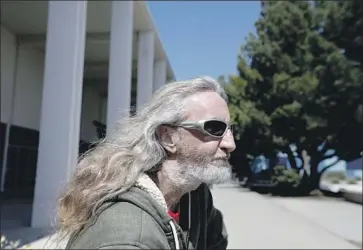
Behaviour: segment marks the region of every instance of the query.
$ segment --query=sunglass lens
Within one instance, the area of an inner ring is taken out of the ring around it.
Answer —
[[[216,136],[221,136],[224,134],[227,127],[227,124],[221,121],[206,121],[204,125],[204,130],[210,134]]]

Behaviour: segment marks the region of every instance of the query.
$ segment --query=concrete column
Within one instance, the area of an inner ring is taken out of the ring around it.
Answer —
[[[155,62],[154,67],[154,85],[153,90],[154,92],[166,84],[167,74],[167,65],[166,60],[159,60]]]
[[[110,46],[109,73],[107,108],[107,135],[113,130],[116,122],[121,118],[121,111],[127,110],[127,113],[123,113],[123,115],[129,114],[128,109],[129,111],[131,100],[131,89],[132,67],[132,54],[133,48],[132,44],[133,40],[133,21],[134,5],[133,1],[113,1],[112,4],[111,29]]]
[[[153,31],[140,31],[138,39],[138,59],[137,66],[138,64],[137,73],[137,102],[136,104],[138,109],[144,104],[149,101],[152,95],[153,91],[153,85],[154,57],[155,39]]]
[[[87,1],[49,1],[44,78],[41,113],[39,147],[34,201],[31,227],[50,227],[56,217],[55,205],[57,199],[77,164],[79,139],[84,60],[87,7]]]

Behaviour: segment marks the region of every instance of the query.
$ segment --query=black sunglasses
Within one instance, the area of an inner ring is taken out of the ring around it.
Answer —
[[[194,129],[198,130],[207,135],[217,138],[222,138],[227,132],[229,128],[232,132],[232,126],[225,122],[220,120],[212,119],[211,120],[191,121],[185,121],[177,125],[177,126],[182,127],[188,129]]]

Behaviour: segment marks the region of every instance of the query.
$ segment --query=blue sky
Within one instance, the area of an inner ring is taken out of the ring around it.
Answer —
[[[208,75],[216,78],[221,75],[236,74],[237,57],[240,47],[249,32],[254,32],[254,22],[258,19],[260,8],[260,1],[157,1],[149,1],[148,3],[158,30],[162,42],[170,61],[178,81],[204,75]]]
[[[250,32],[255,33],[254,23],[258,19],[260,11],[260,1],[148,1],[150,11],[151,11],[162,42],[170,61],[178,81],[204,75],[208,75],[216,78],[221,75],[236,74],[237,58],[240,48],[246,37]],[[330,170],[340,171],[345,169],[346,163],[341,161]],[[321,163],[320,168],[331,163],[333,158]]]
[[[177,80],[182,80],[204,75],[208,75],[216,78],[221,75],[236,74],[237,57],[241,46],[249,32],[255,32],[254,22],[258,19],[260,10],[260,1],[158,1],[149,1],[148,4],[159,32],[159,35],[174,70]],[[345,169],[345,162],[339,162],[332,170],[341,170]],[[324,161],[321,165],[323,168],[324,164],[330,164]]]

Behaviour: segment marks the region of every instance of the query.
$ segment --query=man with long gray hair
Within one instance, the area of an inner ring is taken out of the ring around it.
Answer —
[[[74,174],[60,198],[58,206],[60,233],[69,237],[67,249],[194,249],[227,249],[227,236],[222,215],[213,205],[213,201],[208,185],[225,182],[232,178],[231,168],[228,162],[229,155],[235,148],[234,138],[230,129],[230,119],[225,92],[218,82],[211,78],[205,77],[186,81],[176,82],[168,84],[156,92],[150,101],[133,116],[124,118],[118,123],[114,133],[109,134],[93,149],[81,158]]]

